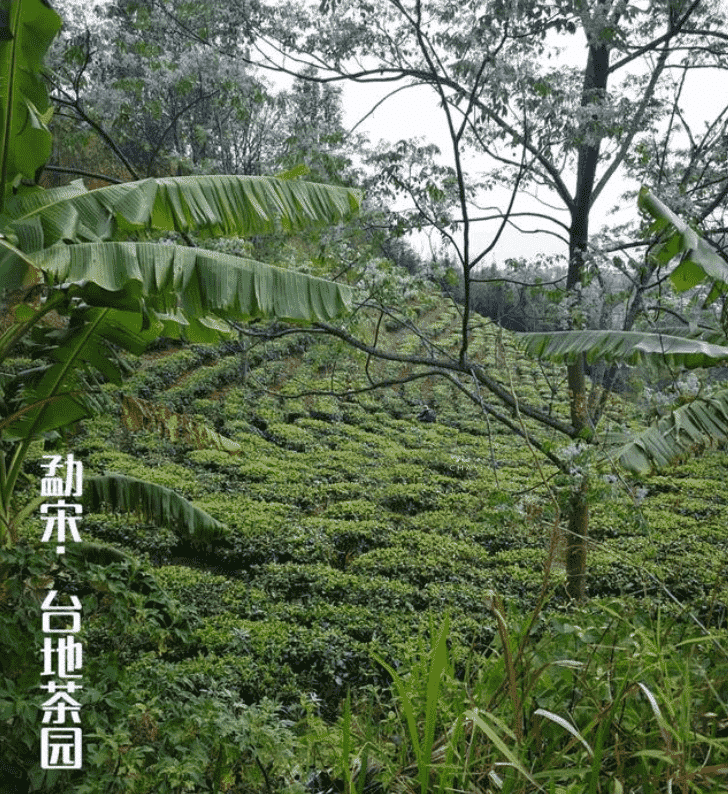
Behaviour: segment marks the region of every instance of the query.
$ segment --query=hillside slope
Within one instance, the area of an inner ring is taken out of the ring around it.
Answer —
[[[301,691],[315,691],[334,715],[347,686],[378,678],[368,653],[378,648],[390,658],[405,654],[432,611],[451,610],[457,654],[464,659],[469,648],[487,654],[496,626],[485,595],[491,589],[525,615],[541,594],[555,520],[554,504],[543,483],[557,486],[556,471],[508,430],[487,419],[446,380],[433,377],[386,390],[364,392],[342,399],[310,392],[365,388],[362,357],[335,342],[309,334],[253,344],[162,351],[146,357],[126,386],[127,393],[203,421],[241,446],[238,455],[163,439],[155,429],[122,430],[121,417],[109,415],[88,424],[72,446],[89,471],[128,473],[175,489],[231,528],[230,537],[213,548],[197,549],[172,532],[103,515],[87,517],[86,536],[150,556],[160,582],[202,617],[194,642],[179,655],[133,661],[134,665],[174,665],[175,676],[224,676],[252,702],[267,693],[295,700]],[[599,478],[592,501],[592,541],[588,590],[593,597],[628,596],[664,604],[673,603],[666,590],[704,617],[724,621],[728,540],[728,496],[724,484],[728,460],[719,450],[645,483],[638,503],[614,477]],[[545,369],[520,357],[506,334],[508,369],[497,373],[520,394],[564,412],[559,370]],[[550,609],[565,603],[562,568],[556,557],[547,585]],[[447,346],[454,317],[446,310],[432,310],[424,319]],[[612,424],[636,423],[635,411],[615,398],[608,411]],[[492,358],[495,328],[485,321],[472,347]],[[400,350],[413,349],[419,341],[395,326],[388,332]],[[371,365],[372,377],[407,375],[400,365]],[[417,420],[425,404],[436,412],[435,423]]]

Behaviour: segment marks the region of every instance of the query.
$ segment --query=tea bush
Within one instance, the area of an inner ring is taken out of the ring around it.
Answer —
[[[694,790],[717,791],[706,772],[722,747],[727,693],[720,653],[697,632],[681,634],[695,617],[714,630],[719,645],[727,621],[725,454],[713,452],[666,475],[627,482],[594,478],[589,586],[592,596],[619,596],[619,601],[576,609],[565,599],[560,551],[549,561],[551,534],[563,530],[530,451],[437,379],[408,384],[401,391],[337,401],[329,395],[284,400],[284,393],[332,387],[329,348],[312,337],[292,357],[290,339],[251,346],[244,357],[239,345],[186,349],[146,359],[127,383],[132,391],[193,410],[241,444],[240,455],[170,444],[147,432],[120,434],[113,412],[86,423],[71,443],[90,471],[114,470],[162,483],[186,495],[229,527],[229,536],[210,548],[195,548],[171,531],[117,516],[85,514],[84,535],[149,557],[157,568],[135,560],[136,574],[55,568],[52,558],[27,563],[21,578],[3,588],[38,590],[49,572],[87,599],[89,656],[99,654],[90,671],[89,776],[37,783],[40,790],[136,791],[292,791],[315,790],[356,790],[358,783],[392,792],[419,788],[418,757],[404,717],[405,701],[385,663],[398,675],[424,726],[429,668],[439,636],[439,616],[449,611],[448,671],[443,672],[433,742],[433,781],[459,790],[534,790],[513,764],[517,762],[547,790],[610,791],[668,790],[669,758],[684,758]],[[19,671],[6,679],[0,707],[11,737],[2,736],[4,757],[18,769],[32,769],[38,704],[20,691],[25,681]],[[37,666],[24,649],[35,643],[29,602],[1,615],[13,650],[12,669]],[[542,373],[533,371],[509,345],[514,379],[529,380],[533,395],[549,402],[553,395]],[[651,690],[672,727],[670,753],[641,682]],[[437,423],[422,424],[416,418],[424,402],[437,408]],[[610,409],[622,428],[635,418],[616,402]],[[358,364],[342,362],[334,371],[357,382]],[[592,757],[577,736],[543,711],[562,717],[590,745]],[[479,341],[486,361],[493,352],[487,325]],[[37,541],[43,525],[31,520],[23,532]],[[675,626],[656,625],[657,607]],[[344,744],[348,687],[350,733]],[[521,715],[523,742],[514,742]],[[442,320],[442,342],[453,342]],[[543,609],[531,623],[530,610]]]

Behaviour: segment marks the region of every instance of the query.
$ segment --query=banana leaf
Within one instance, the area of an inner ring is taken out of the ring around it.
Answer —
[[[647,363],[661,363],[688,368],[709,367],[728,359],[728,346],[720,345],[698,339],[654,333],[601,330],[583,330],[579,331],[543,332],[517,334],[516,338],[527,354],[535,358],[544,359],[560,363],[572,363],[583,353],[589,363],[599,360],[610,362],[623,362],[628,364]]]
[[[168,527],[185,538],[195,541],[207,543],[226,537],[229,531],[225,525],[172,490],[156,484],[119,474],[110,474],[84,478],[83,504],[90,512],[99,512],[103,509],[119,512],[135,513],[160,526]]]
[[[728,391],[724,390],[706,398],[699,398],[674,410],[671,414],[660,419],[654,424],[636,435],[609,456],[624,467],[639,474],[647,474],[654,469],[659,469],[683,460],[701,450],[728,440]]]
[[[34,180],[36,172],[47,160],[52,150],[52,140],[48,125],[53,112],[41,71],[43,58],[52,40],[60,29],[62,20],[50,5],[39,0],[1,0],[0,5],[0,213],[7,198],[19,185],[21,179]]]

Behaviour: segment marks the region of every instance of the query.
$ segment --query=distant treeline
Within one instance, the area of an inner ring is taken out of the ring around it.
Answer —
[[[544,258],[543,260],[508,259],[501,264],[493,263],[474,272],[470,286],[470,305],[472,310],[496,322],[505,329],[518,332],[559,330],[567,328],[570,309],[566,300],[566,264],[561,260]],[[627,278],[613,269],[607,273],[600,273],[584,287],[579,307],[583,320],[583,327],[620,329],[624,318],[628,294]],[[444,293],[461,305],[464,300],[464,289],[461,266],[446,253],[439,253],[435,262],[427,262],[404,240],[394,238],[382,244],[383,254],[412,275],[420,277],[428,276],[438,282]]]

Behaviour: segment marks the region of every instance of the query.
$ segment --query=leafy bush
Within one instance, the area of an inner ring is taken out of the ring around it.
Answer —
[[[81,598],[83,619],[81,634],[77,636],[84,646],[84,717],[90,731],[107,730],[125,715],[129,704],[124,699],[123,684],[127,662],[144,652],[155,652],[189,639],[190,627],[185,611],[160,589],[149,570],[131,561],[102,565],[90,564],[82,554],[69,553],[59,558],[44,548],[21,542],[11,549],[0,551],[0,670],[2,677],[0,688],[0,754],[12,768],[17,779],[30,781],[31,789],[49,792],[75,791],[80,776],[67,772],[40,770],[38,748],[40,695],[37,688],[39,669],[39,650],[43,645],[40,604],[50,588]],[[83,780],[93,779],[98,772],[93,761],[83,771]],[[96,782],[96,791],[105,790],[102,783]],[[88,751],[93,759],[93,747],[90,743]]]

